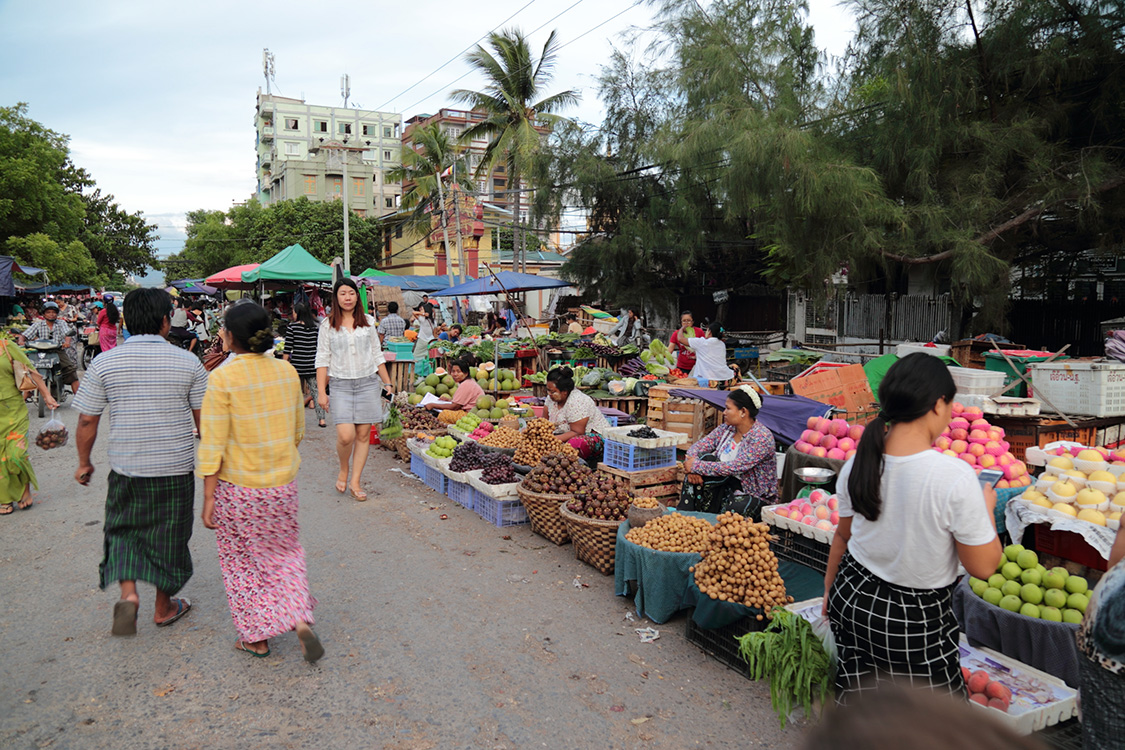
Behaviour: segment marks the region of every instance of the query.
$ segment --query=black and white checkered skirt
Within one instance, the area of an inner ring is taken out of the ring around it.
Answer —
[[[837,704],[847,705],[849,697],[857,691],[875,689],[885,680],[912,687],[930,687],[937,691],[964,695],[966,688],[960,669],[958,643],[959,629],[952,607],[952,586],[936,590],[906,588],[889,583],[874,575],[846,552],[829,594],[828,613],[838,650],[839,661],[835,683]]]

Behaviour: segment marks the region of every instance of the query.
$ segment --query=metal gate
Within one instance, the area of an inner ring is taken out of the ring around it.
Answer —
[[[952,321],[953,306],[948,294],[935,297],[923,295],[900,295],[852,294],[844,294],[838,302],[838,329],[841,336],[872,340],[928,342],[941,331],[945,331],[949,341],[953,336]]]

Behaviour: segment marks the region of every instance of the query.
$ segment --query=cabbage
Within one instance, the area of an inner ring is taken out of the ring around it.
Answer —
[[[651,374],[659,376],[667,376],[670,372],[669,368],[654,362],[651,362],[646,365],[646,370]]]
[[[592,370],[580,379],[580,385],[583,387],[592,388],[598,386],[601,382],[602,377],[600,372],[596,370]]]

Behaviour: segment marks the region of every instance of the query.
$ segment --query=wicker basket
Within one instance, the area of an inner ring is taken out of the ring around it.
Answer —
[[[646,525],[650,521],[663,515],[665,511],[664,507],[654,508],[642,508],[630,503],[627,512],[627,518],[630,524],[631,528],[640,528]]]
[[[411,456],[406,437],[397,438],[395,446],[398,458],[402,461],[409,463]]]
[[[566,508],[564,504],[560,504],[559,511],[574,545],[576,557],[605,575],[611,575],[614,571],[616,540],[618,529],[622,521],[611,521],[591,519],[574,513]]]
[[[561,504],[570,500],[572,496],[566,495],[535,493],[527,490],[521,485],[518,490],[518,495],[528,513],[531,527],[534,532],[557,545],[562,545],[570,542],[570,536],[559,510]]]

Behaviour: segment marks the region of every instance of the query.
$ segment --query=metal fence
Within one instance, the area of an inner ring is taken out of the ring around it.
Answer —
[[[839,335],[848,337],[875,340],[890,340],[928,342],[940,331],[945,331],[948,337],[953,334],[952,326],[953,306],[948,295],[934,297],[923,295],[905,295],[845,294],[838,302]]]

